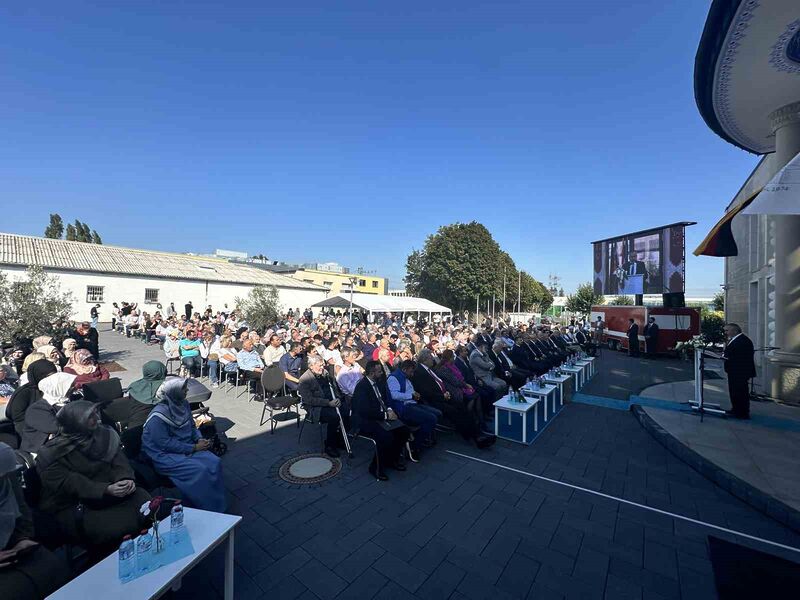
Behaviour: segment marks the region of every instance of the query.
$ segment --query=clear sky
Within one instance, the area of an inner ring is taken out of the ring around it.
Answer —
[[[693,98],[693,61],[709,3],[695,0],[612,2],[585,0],[343,2],[163,2],[17,2],[0,5],[0,184],[5,232],[42,235],[50,211],[91,224],[109,244],[175,251],[209,252],[216,248],[236,249],[288,261],[334,261],[388,275],[391,287],[401,287],[406,255],[442,224],[478,219],[519,265],[544,282],[550,272],[560,274],[568,291],[591,278],[591,240],[683,220],[700,222],[687,231],[687,255],[701,241],[758,160],[720,140],[701,121]],[[687,293],[712,294],[722,282],[722,259],[691,257],[687,264]]]

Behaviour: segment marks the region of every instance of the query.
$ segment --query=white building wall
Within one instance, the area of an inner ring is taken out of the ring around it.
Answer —
[[[74,319],[89,319],[90,308],[96,303],[87,301],[87,286],[103,286],[104,295],[100,310],[100,321],[110,321],[112,303],[125,301],[138,303],[143,311],[154,312],[157,305],[145,305],[145,288],[158,289],[158,302],[165,308],[173,301],[179,314],[189,300],[198,312],[210,304],[214,310],[222,310],[226,303],[231,310],[235,307],[235,298],[245,297],[254,286],[247,284],[227,283],[212,281],[194,281],[150,278],[128,275],[116,275],[97,273],[58,271],[46,268],[46,273],[58,277],[62,292],[71,292],[75,299],[73,315]],[[282,309],[297,308],[303,309],[326,298],[326,291],[278,287],[279,299]],[[13,280],[26,278],[26,269],[22,267],[4,266],[0,270]]]

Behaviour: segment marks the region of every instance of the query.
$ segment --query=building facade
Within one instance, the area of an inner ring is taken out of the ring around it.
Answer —
[[[763,157],[732,200],[727,203],[726,214],[695,253],[725,257],[726,320],[740,325],[756,346],[757,390],[784,401],[800,402],[800,216],[796,214],[740,214],[777,172],[800,153],[800,3],[795,0],[713,0],[697,53],[694,78],[698,109],[709,127],[726,141],[744,150]],[[707,242],[728,226],[737,248],[720,250],[715,241],[711,251]]]
[[[39,265],[49,274],[57,277],[62,291],[71,293],[74,297],[73,318],[88,319],[90,308],[100,303],[100,319],[110,321],[112,303],[125,301],[138,303],[141,309],[153,313],[161,305],[164,309],[172,302],[180,313],[189,300],[198,312],[210,305],[215,311],[235,307],[237,297],[245,297],[257,285],[275,286],[282,307],[302,310],[325,298],[328,292],[320,286],[245,265],[211,258],[134,249],[0,233],[0,270],[13,281],[24,277],[28,266]]]

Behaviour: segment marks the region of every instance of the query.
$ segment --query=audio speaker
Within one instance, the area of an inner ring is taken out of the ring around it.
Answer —
[[[667,308],[685,308],[685,294],[682,292],[676,292],[674,293],[668,293],[662,294],[663,306]]]

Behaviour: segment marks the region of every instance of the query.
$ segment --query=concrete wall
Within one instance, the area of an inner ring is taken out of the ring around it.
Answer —
[[[159,289],[158,302],[165,308],[173,301],[180,314],[189,299],[198,312],[210,304],[215,311],[220,310],[227,304],[230,309],[235,308],[235,297],[245,297],[254,285],[207,281],[184,281],[121,275],[79,272],[69,272],[47,269],[46,273],[58,277],[63,292],[71,292],[75,299],[73,318],[88,319],[90,308],[96,303],[87,301],[87,286],[104,286],[104,295],[100,310],[100,320],[109,322],[113,302],[137,302],[142,310],[153,313],[156,309],[156,305],[145,304],[145,288]],[[284,310],[299,308],[303,310],[326,297],[325,291],[288,288],[278,288],[280,302]],[[25,278],[26,268],[5,266],[1,269],[11,280]]]

